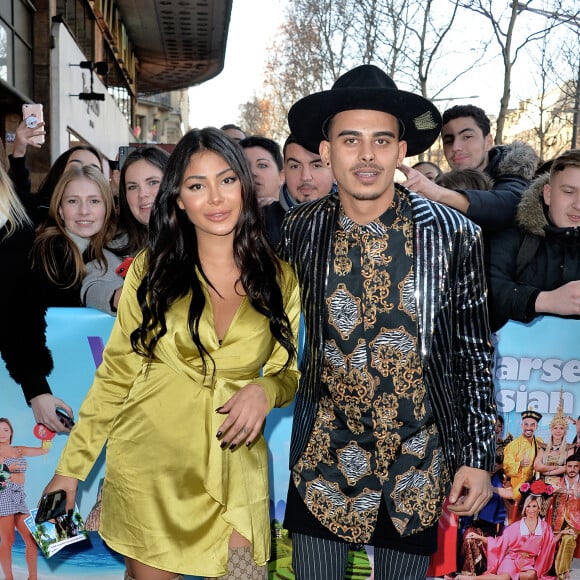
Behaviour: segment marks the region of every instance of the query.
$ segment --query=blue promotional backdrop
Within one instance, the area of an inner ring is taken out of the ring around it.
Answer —
[[[549,422],[557,408],[562,388],[565,414],[576,417],[580,414],[578,387],[580,380],[580,321],[543,317],[528,325],[510,322],[495,335],[496,361],[494,372],[498,410],[504,417],[507,430],[515,436],[519,434],[519,413],[531,406],[543,414],[537,434],[546,439],[549,435]],[[48,327],[47,339],[54,358],[55,368],[49,379],[53,392],[72,406],[77,411],[89,387],[114,321],[112,317],[91,309],[50,309],[47,316]],[[292,408],[274,410],[268,418],[265,432],[269,447],[271,470],[271,515],[273,523],[273,558],[270,568],[270,578],[291,578],[289,541],[280,526],[283,517],[288,479],[288,457]],[[88,542],[82,542],[66,548],[48,560],[39,556],[39,578],[64,579],[79,578],[122,579],[124,571],[122,558],[108,550],[93,531]],[[41,442],[33,433],[35,422],[31,410],[25,403],[20,387],[11,380],[4,367],[0,363],[0,416],[9,418],[14,427],[13,445],[40,446]],[[48,455],[29,458],[25,486],[29,507],[34,507],[53,472],[66,440],[66,435],[56,435]],[[95,503],[99,484],[104,475],[104,463],[102,455],[90,477],[80,488],[77,499],[81,513],[85,519]],[[371,567],[365,550],[355,555],[349,569],[350,579],[369,578]],[[15,579],[27,578],[23,544],[18,535],[13,551]],[[447,562],[434,558],[430,574],[439,575],[453,570]],[[454,552],[455,546],[441,545],[440,551]],[[576,432],[572,424],[567,437],[570,441]],[[452,542],[455,534],[448,534],[442,542]]]
[[[520,413],[530,407],[544,415],[535,434],[545,439],[549,437],[549,422],[557,410],[561,388],[563,392],[564,414],[577,418],[580,413],[580,394],[578,389],[580,381],[580,321],[550,317],[541,317],[529,324],[510,322],[496,334],[496,353],[494,374],[498,412],[504,416],[507,430],[511,431],[515,436],[519,435]],[[569,442],[576,434],[575,429],[571,424],[568,435]]]

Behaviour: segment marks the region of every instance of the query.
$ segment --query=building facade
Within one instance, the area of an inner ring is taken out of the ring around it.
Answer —
[[[504,130],[504,141],[508,143],[515,140],[523,141],[531,145],[536,150],[541,160],[549,160],[578,144],[573,142],[575,138],[574,124],[577,118],[575,101],[574,97],[577,87],[575,83],[571,81],[548,91],[531,99],[520,101],[518,107],[508,110],[505,121]]]
[[[217,76],[223,67],[232,0],[214,0],[210,2],[187,2],[172,0],[80,0],[0,0],[0,133],[9,154],[11,138],[22,117],[21,104],[34,102],[43,104],[47,135],[43,149],[27,152],[27,162],[32,174],[33,188],[39,183],[51,164],[66,149],[77,143],[91,144],[99,150],[105,159],[115,160],[119,147],[134,142],[175,143],[187,127],[188,109],[186,88]]]

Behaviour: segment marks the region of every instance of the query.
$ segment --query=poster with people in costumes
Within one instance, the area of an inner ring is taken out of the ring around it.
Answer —
[[[564,436],[567,445],[573,445],[576,437],[576,420],[580,414],[580,358],[577,347],[580,342],[580,325],[579,321],[540,316],[532,324],[508,323],[494,337],[496,352],[494,373],[498,411],[503,419],[503,428],[497,437],[504,440],[510,433],[514,440],[521,435],[521,413],[527,410],[537,411],[541,416],[534,434],[537,439],[549,442],[551,434],[550,423],[557,414],[559,406],[567,425]],[[54,358],[54,370],[49,379],[53,392],[71,404],[76,413],[91,384],[114,320],[108,315],[89,309],[49,309],[47,339]],[[106,547],[97,534],[99,494],[104,474],[104,453],[98,467],[82,485],[77,496],[79,511],[87,525],[89,541],[68,546],[49,559],[38,558],[38,577],[42,579],[98,578],[104,580],[122,577],[124,569],[123,559]],[[11,419],[18,445],[36,447],[50,445],[50,452],[29,460],[24,487],[28,509],[34,508],[53,473],[67,435],[52,436],[37,427],[31,409],[26,405],[19,386],[12,381],[4,367],[0,363],[0,415]],[[274,410],[268,417],[265,432],[269,450],[271,485],[272,557],[269,567],[270,578],[293,578],[291,567],[291,541],[282,527],[289,473],[288,456],[293,407]],[[432,557],[429,573],[433,578],[456,571],[457,531],[460,522],[445,510],[440,525],[438,552]],[[362,547],[352,552],[348,578],[357,580],[372,577],[372,547]],[[25,554],[26,544],[17,533],[11,556],[14,578],[28,578]],[[3,469],[0,473],[0,500],[3,482],[11,475]]]

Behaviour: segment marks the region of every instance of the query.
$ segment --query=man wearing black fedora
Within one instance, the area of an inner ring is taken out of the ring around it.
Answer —
[[[394,172],[405,156],[419,154],[433,143],[441,128],[441,115],[428,99],[400,90],[382,70],[367,64],[343,74],[329,90],[307,96],[293,105],[288,114],[290,130],[302,145],[319,155],[333,170],[339,192],[292,209],[282,225],[280,255],[294,266],[299,279],[306,332],[300,387],[296,399],[290,454],[291,474],[285,520],[293,539],[293,564],[297,580],[340,580],[344,578],[349,545],[374,545],[375,580],[425,577],[430,555],[437,549],[437,526],[444,499],[449,493],[450,509],[461,516],[475,513],[492,497],[488,473],[494,466],[495,403],[491,372],[492,350],[489,335],[480,229],[456,211],[430,201],[394,183]]]

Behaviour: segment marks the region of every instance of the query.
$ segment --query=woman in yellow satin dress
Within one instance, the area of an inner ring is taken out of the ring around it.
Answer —
[[[100,534],[109,546],[125,556],[128,578],[143,580],[170,580],[181,574],[211,577],[266,578],[270,546],[267,448],[261,432],[266,415],[274,407],[289,404],[297,387],[296,342],[299,320],[299,291],[292,268],[272,255],[262,229],[252,181],[242,150],[218,129],[208,128],[191,131],[179,142],[171,156],[151,215],[148,249],[136,257],[125,280],[116,321],[95,378],[53,477],[45,492],[65,488],[69,507],[73,507],[78,481],[87,477],[105,442],[107,446],[105,483],[103,489]]]

